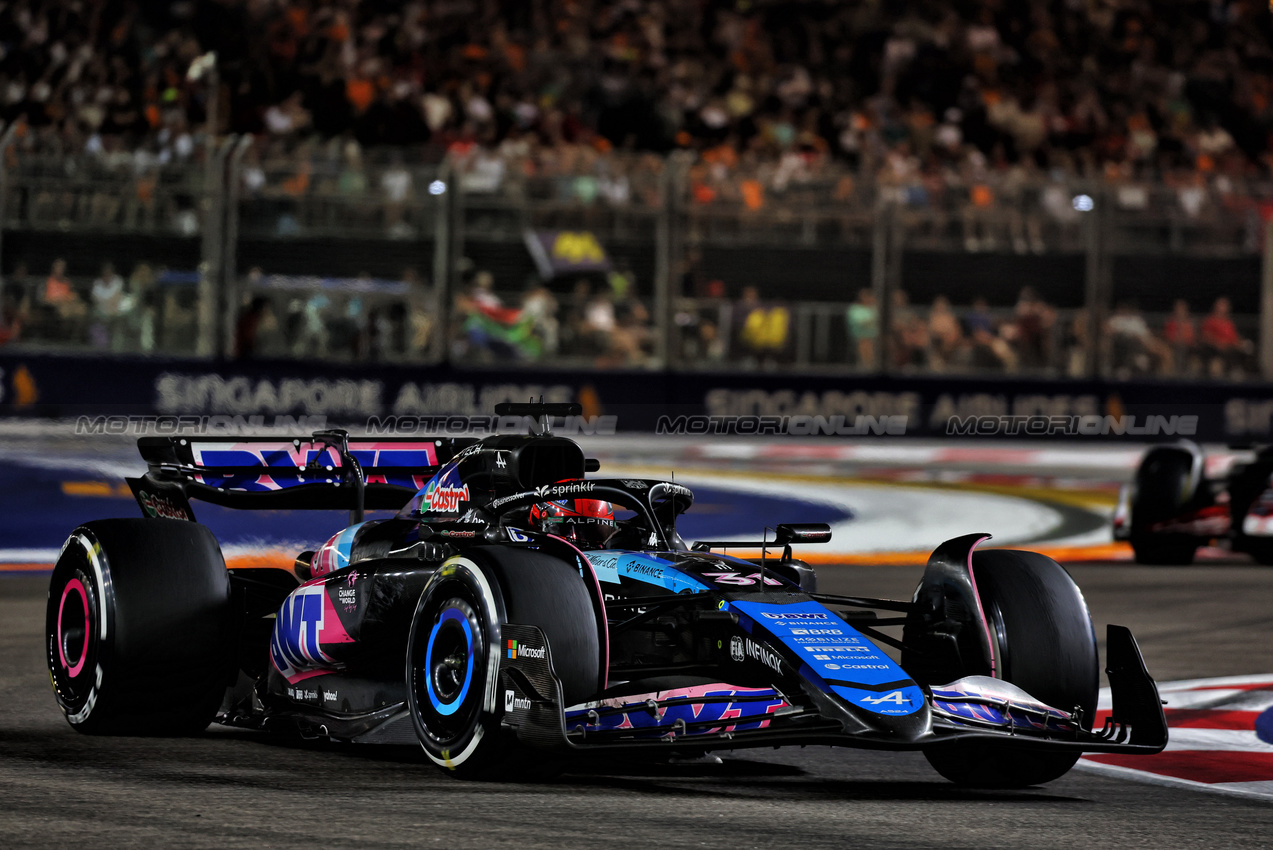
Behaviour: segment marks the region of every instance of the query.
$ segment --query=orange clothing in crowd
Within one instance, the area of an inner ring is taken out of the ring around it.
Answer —
[[[75,295],[68,280],[51,275],[46,280],[44,290],[43,300],[47,303],[57,304],[62,303],[69,303],[75,300]]]
[[[365,112],[375,97],[375,86],[371,79],[359,77],[351,77],[346,84],[346,94],[349,101],[359,113]]]

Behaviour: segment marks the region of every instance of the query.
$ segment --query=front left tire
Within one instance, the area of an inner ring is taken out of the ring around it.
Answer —
[[[476,546],[444,564],[428,581],[419,600],[410,630],[406,664],[408,707],[421,745],[430,761],[459,778],[491,777],[519,754],[520,747],[511,731],[502,727],[503,701],[498,698],[503,625],[510,624],[537,626],[548,643],[554,673],[560,682],[566,706],[595,695],[602,677],[599,623],[589,591],[579,573],[568,564],[538,551]]]
[[[227,686],[231,664],[231,608],[229,578],[217,541],[206,527],[182,519],[132,518],[92,521],[76,529],[65,544],[52,573],[46,612],[46,656],[56,700],[73,729],[95,734],[195,734],[208,726],[218,709]]]
[[[1014,550],[985,550],[972,553],[971,566],[978,595],[991,630],[995,676],[1020,687],[1040,702],[1066,711],[1075,710],[1089,728],[1096,712],[1100,669],[1094,630],[1083,595],[1068,573],[1055,561],[1038,553]],[[1032,749],[1017,742],[971,741],[924,750],[926,758],[943,777],[963,786],[989,788],[1021,788],[1053,781],[1071,770],[1081,754],[1070,750]],[[980,674],[979,668],[958,671],[957,676]]]

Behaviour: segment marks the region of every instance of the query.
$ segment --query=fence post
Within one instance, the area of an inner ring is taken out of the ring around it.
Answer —
[[[680,202],[689,164],[687,155],[675,153],[668,158],[663,177],[662,205],[658,213],[655,235],[655,265],[653,285],[653,296],[655,331],[654,359],[662,368],[670,365],[675,347],[672,343],[674,303],[678,293],[673,291],[673,256],[681,260],[684,248],[683,229],[674,225],[681,215]]]
[[[894,250],[900,251],[901,240],[897,228],[891,199],[877,197],[872,244],[871,275],[872,289],[876,298],[878,330],[874,369],[877,373],[887,373],[892,359],[892,345],[891,324],[893,316],[892,294],[895,282],[891,273],[894,264],[891,255]]]
[[[1082,213],[1083,217],[1085,257],[1085,292],[1084,301],[1087,312],[1085,366],[1085,376],[1090,379],[1102,378],[1102,364],[1101,360],[1103,331],[1107,311],[1108,289],[1106,282],[1107,271],[1110,264],[1107,255],[1109,244],[1103,231],[1102,223],[1105,216],[1104,208],[1108,196],[1093,189],[1091,193],[1095,201],[1091,209]]]
[[[450,335],[450,324],[451,288],[450,283],[452,223],[450,217],[453,204],[451,200],[459,190],[449,154],[442,161],[436,179],[441,182],[444,188],[436,197],[438,206],[434,216],[434,250],[432,276],[432,286],[435,305],[435,326],[429,344],[428,356],[431,363],[441,363],[447,356],[447,341]]]
[[[224,357],[229,357],[233,351],[238,306],[240,299],[237,265],[237,246],[240,222],[240,192],[242,180],[241,166],[243,157],[253,141],[252,136],[246,134],[236,138],[229,157],[224,184],[225,227],[222,240],[222,286],[219,313],[221,317],[220,354]]]
[[[224,286],[222,261],[225,215],[225,164],[234,139],[226,138],[218,147],[209,148],[203,196],[200,203],[203,213],[202,229],[203,233],[202,257],[198,288],[196,356],[211,357],[217,353],[217,330],[220,311],[216,309]]]
[[[0,138],[0,281],[4,280],[3,261],[3,232],[7,220],[8,184],[8,152],[14,141],[18,125],[18,121],[12,121]]]
[[[1262,278],[1259,323],[1259,351],[1261,376],[1267,380],[1273,379],[1273,219],[1265,225],[1262,249]]]

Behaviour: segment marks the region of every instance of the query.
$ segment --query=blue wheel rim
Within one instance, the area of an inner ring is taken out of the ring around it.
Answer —
[[[457,608],[452,607],[444,610],[431,630],[428,641],[426,656],[426,690],[432,707],[440,714],[446,716],[454,714],[464,702],[469,692],[473,678],[474,656],[474,633],[466,615]],[[433,677],[433,653],[438,634],[450,620],[459,624],[465,637],[467,658],[463,681],[458,694],[449,701],[445,701],[435,688]]]

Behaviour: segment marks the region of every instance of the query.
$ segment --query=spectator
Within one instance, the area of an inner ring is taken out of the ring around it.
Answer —
[[[1125,378],[1132,375],[1157,373],[1168,374],[1172,369],[1172,353],[1167,344],[1153,334],[1143,316],[1132,301],[1123,301],[1117,305],[1107,324],[1107,330],[1110,335],[1110,362],[1115,376]]]
[[[23,321],[23,313],[19,301],[13,292],[6,289],[0,297],[0,346],[13,342],[19,341],[21,337]]]
[[[523,297],[522,314],[531,321],[533,330],[543,342],[543,352],[550,357],[556,354],[559,340],[558,335],[557,300],[543,283],[536,283]]]
[[[407,299],[408,323],[406,351],[413,358],[421,358],[429,352],[435,328],[436,300],[432,291],[414,268],[406,268],[403,273],[403,279],[408,285]]]
[[[58,258],[53,261],[49,275],[46,279],[41,296],[42,303],[56,307],[61,312],[70,305],[79,303],[79,298],[66,274],[66,263],[64,259]]]
[[[90,342],[96,348],[117,347],[115,342],[121,332],[120,324],[124,295],[124,281],[115,271],[112,263],[104,262],[98,277],[93,282],[91,291],[92,305],[92,323],[89,330]]]
[[[617,326],[613,301],[609,293],[603,291],[597,293],[590,298],[585,307],[581,327],[581,335],[589,352],[604,353],[610,349],[610,338]]]
[[[648,354],[648,349],[651,338],[649,327],[649,314],[641,303],[633,298],[615,304],[615,327],[609,336],[608,345],[604,353],[596,362],[597,367],[608,368],[630,367],[642,364]]]
[[[296,338],[292,345],[292,355],[297,358],[305,358],[326,356],[330,354],[329,337],[325,312],[332,303],[328,296],[320,290],[312,292],[305,301],[302,312],[302,317]]]
[[[720,335],[718,325],[714,322],[707,319],[698,323],[697,343],[691,354],[690,360],[718,365],[724,361],[727,353],[725,344]]]
[[[997,325],[990,312],[987,300],[983,297],[977,297],[964,321],[972,347],[972,365],[974,369],[990,371],[1016,371],[1017,359],[1009,343],[999,331]]]
[[[962,328],[950,305],[949,300],[944,296],[936,296],[929,313],[928,326],[929,335],[932,342],[932,366],[935,371],[946,371],[952,366],[960,365],[966,351]]]
[[[236,323],[233,356],[237,359],[247,360],[258,356],[258,348],[263,341],[277,335],[278,327],[269,298],[257,295],[240,314]]]
[[[66,274],[66,261],[58,257],[52,264],[50,272],[42,288],[40,301],[41,313],[39,322],[42,335],[51,340],[77,342],[82,341],[85,306]]]
[[[406,208],[412,197],[412,175],[403,165],[401,152],[395,151],[392,155],[391,165],[383,172],[380,182],[384,204],[386,229],[390,237],[403,239],[414,236],[414,230],[405,220]]]
[[[1027,286],[1022,288],[1015,310],[1014,319],[1016,348],[1021,367],[1028,369],[1040,369],[1051,362],[1052,336],[1053,326],[1055,322],[1055,312],[1039,298],[1032,288]]]
[[[856,363],[860,368],[868,370],[874,369],[876,365],[876,348],[879,335],[879,314],[874,291],[868,288],[863,288],[859,291],[857,299],[847,310],[847,321],[856,359]]]
[[[1177,299],[1174,303],[1172,313],[1163,326],[1163,338],[1172,350],[1174,362],[1179,373],[1194,374],[1198,362],[1198,340],[1196,324],[1190,312],[1188,304],[1184,299]]]
[[[121,306],[127,340],[125,347],[134,347],[143,354],[152,354],[155,348],[157,300],[154,272],[148,264],[138,262],[129,278],[128,289]]]
[[[743,290],[738,310],[740,321],[738,338],[748,365],[754,365],[758,362],[771,367],[785,352],[787,347],[790,319],[789,309],[780,305],[766,305],[760,301],[758,289],[753,286],[747,286]]]
[[[1227,297],[1218,297],[1214,303],[1212,311],[1201,324],[1202,350],[1207,363],[1208,374],[1215,378],[1221,378],[1235,372],[1240,372],[1246,367],[1254,348],[1251,342],[1240,335],[1231,316],[1231,303]]]
[[[924,368],[928,365],[930,337],[927,323],[910,307],[907,292],[898,288],[893,294],[893,313],[891,318],[893,342],[893,357],[895,366],[904,369]]]

